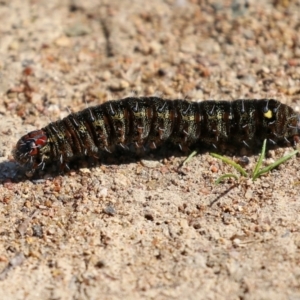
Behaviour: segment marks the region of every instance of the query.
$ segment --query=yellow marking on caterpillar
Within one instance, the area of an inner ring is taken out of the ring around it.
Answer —
[[[273,114],[271,110],[268,110],[268,111],[264,113],[264,117],[269,118],[267,119],[271,119],[273,116]]]

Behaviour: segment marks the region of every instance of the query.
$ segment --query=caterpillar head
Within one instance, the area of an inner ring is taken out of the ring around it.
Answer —
[[[39,168],[43,168],[45,163],[43,158],[44,148],[47,147],[47,137],[46,133],[42,130],[37,130],[28,133],[21,138],[17,143],[15,148],[13,152],[14,159],[21,165],[25,167],[27,176],[30,177],[34,174],[35,170]]]

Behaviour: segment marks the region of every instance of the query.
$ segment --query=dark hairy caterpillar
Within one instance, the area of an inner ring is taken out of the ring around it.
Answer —
[[[77,113],[73,113],[61,120],[54,122],[39,130],[33,131],[23,136],[18,142],[13,152],[15,160],[26,168],[26,176],[32,176],[36,170],[44,169],[45,165],[57,164],[61,172],[67,169],[70,162],[85,157],[99,158],[103,152],[113,152],[116,146],[133,150],[138,153],[157,148],[165,142],[170,142],[185,150],[199,142],[219,148],[227,144],[252,148],[261,144],[265,138],[272,145],[290,145],[294,146],[300,141],[300,117],[292,108],[273,99],[247,100],[243,99],[232,101],[218,101],[210,100],[199,102],[192,102],[185,100],[168,100],[155,97],[130,97],[121,100],[109,101],[103,104],[85,109]]]

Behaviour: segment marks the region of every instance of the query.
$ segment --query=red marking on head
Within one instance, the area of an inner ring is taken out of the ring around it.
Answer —
[[[28,139],[34,140],[35,147],[31,149],[29,155],[34,156],[38,154],[39,148],[42,148],[47,142],[47,137],[44,131],[40,130],[35,131],[31,132],[27,135]]]
[[[19,146],[19,151],[22,153],[27,153],[31,156],[35,156],[39,154],[39,149],[46,145],[47,141],[47,137],[46,133],[42,130],[35,130],[37,131],[33,131],[22,137],[18,144]]]

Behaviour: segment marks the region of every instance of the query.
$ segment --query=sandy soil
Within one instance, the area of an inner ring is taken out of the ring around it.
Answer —
[[[0,175],[0,299],[300,299],[300,161],[295,157],[253,183],[249,178],[235,184],[232,180],[215,186],[214,181],[222,174],[235,171],[204,152],[177,170],[185,157],[173,155],[165,158],[153,156],[142,160],[126,159],[90,168],[82,167],[63,176],[46,175],[39,180],[20,179],[11,152],[17,140],[28,131],[41,127],[74,111],[112,99],[124,98],[134,91],[139,95],[159,95],[170,98],[184,97],[193,100],[274,97],[298,110],[300,103],[300,1],[285,0],[269,1],[221,1],[171,0],[133,1],[1,0],[0,5],[0,112],[1,116]],[[281,149],[269,152],[270,162],[292,149]],[[258,156],[250,155],[249,173],[253,168]]]

